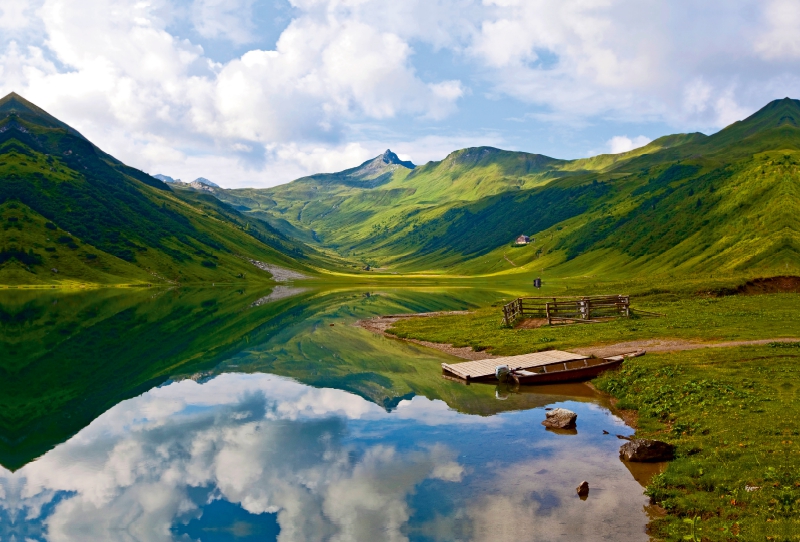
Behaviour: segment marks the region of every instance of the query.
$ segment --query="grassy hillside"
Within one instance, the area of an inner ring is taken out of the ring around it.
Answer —
[[[641,273],[795,273],[800,265],[800,235],[795,217],[800,209],[800,190],[796,168],[800,162],[800,101],[785,99],[772,102],[752,116],[710,136],[695,133],[666,136],[631,152],[571,161],[557,160],[539,155],[478,148],[455,151],[443,161],[393,173],[391,178],[371,187],[342,182],[336,176],[310,177],[271,189],[218,191],[220,199],[239,204],[244,214],[262,217],[280,230],[360,263],[396,272],[422,271],[466,275],[529,272],[545,269],[558,276],[604,273],[620,278]],[[523,248],[512,247],[512,240],[522,232],[536,238],[533,244]]]
[[[361,263],[380,264],[415,251],[418,247],[413,243],[393,243],[398,239],[403,239],[420,225],[439,218],[450,208],[510,190],[520,190],[547,183],[550,169],[564,163],[544,156],[483,147],[456,151],[441,162],[431,163],[411,170],[403,167],[395,169],[379,183],[362,184],[343,179],[341,174],[311,176],[267,190],[247,189],[214,191],[216,196],[249,215],[264,219],[283,232]]]
[[[314,253],[262,222],[244,216],[213,199],[202,201],[195,196],[182,197],[160,181],[125,165],[103,152],[74,130],[18,96],[11,94],[0,100],[0,212],[3,226],[0,247],[0,284],[58,284],[81,283],[112,284],[154,282],[232,282],[269,280],[270,275],[248,263],[248,258],[303,269]]]

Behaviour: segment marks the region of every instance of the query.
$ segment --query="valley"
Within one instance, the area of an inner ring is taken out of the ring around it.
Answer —
[[[332,397],[343,402],[331,419],[347,410],[351,427],[365,424],[358,411],[402,425],[409,415],[429,432],[446,410],[464,424],[511,423],[528,438],[532,416],[549,404],[570,404],[591,424],[579,433],[604,459],[595,466],[578,461],[595,480],[624,480],[630,492],[615,494],[616,507],[661,539],[729,540],[740,533],[774,537],[797,526],[796,445],[797,278],[800,268],[800,101],[782,99],[710,136],[696,133],[666,136],[629,152],[570,161],[483,146],[455,151],[441,161],[416,166],[390,151],[343,172],[317,174],[269,189],[224,189],[203,178],[187,183],[133,169],[105,153],[72,128],[13,93],[0,101],[0,377],[0,460],[10,481],[94,434],[95,427],[151,398],[181,390],[180,402],[192,405],[194,388],[258,386],[260,395],[242,396],[235,420],[274,415],[264,401],[284,404],[286,390],[315,396],[302,415],[316,416]],[[501,384],[464,386],[441,378],[441,363],[465,350],[505,356],[553,349],[598,351],[618,344],[657,345],[656,350],[586,384],[517,391]],[[635,305],[666,317],[637,316],[597,325],[512,327],[501,324],[499,307],[520,295],[575,296],[615,292],[631,294]],[[632,432],[622,421],[634,424],[638,436],[662,439],[678,446],[675,462],[642,472],[616,459],[617,442],[607,427]],[[365,318],[441,310],[428,318],[395,318],[380,336],[355,325]],[[486,440],[467,441],[437,432],[440,442],[462,446],[484,466],[495,459],[479,456]],[[566,440],[541,430],[537,437],[567,455],[577,453]],[[577,460],[545,478],[567,498],[563,476]],[[178,433],[193,436],[192,406]],[[643,483],[653,515],[646,517],[637,480]],[[118,436],[128,440],[141,430],[131,421]],[[461,498],[460,492],[440,488],[428,494]],[[777,423],[773,428],[758,426],[763,415]]]
[[[247,215],[260,218],[286,234],[355,262],[354,269],[369,267],[376,272],[431,273],[444,276],[511,275],[547,269],[551,276],[599,275],[617,279],[642,273],[791,273],[797,271],[800,258],[800,235],[795,217],[800,210],[800,192],[797,169],[800,162],[800,101],[787,99],[773,101],[757,113],[713,135],[683,134],[663,137],[638,150],[571,161],[485,147],[459,150],[441,161],[411,168],[401,164],[390,151],[356,168],[337,174],[315,175],[269,189],[211,190],[214,195]],[[535,240],[522,248],[514,245],[514,239],[524,233]]]

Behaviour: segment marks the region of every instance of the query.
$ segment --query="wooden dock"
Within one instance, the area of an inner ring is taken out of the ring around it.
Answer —
[[[587,360],[589,356],[558,350],[550,350],[522,355],[473,361],[453,364],[442,363],[443,373],[466,380],[495,379],[495,368],[500,365],[507,365],[513,369],[529,369],[555,363],[565,363],[576,361]]]

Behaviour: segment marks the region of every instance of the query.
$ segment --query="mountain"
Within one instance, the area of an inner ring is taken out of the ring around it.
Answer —
[[[565,162],[540,155],[505,151],[488,147],[457,150],[442,161],[411,168],[399,164],[395,154],[389,151],[355,168],[338,173],[309,176],[274,188],[226,190],[215,195],[248,215],[265,220],[284,233],[335,251],[345,257],[373,264],[416,250],[413,246],[401,248],[391,244],[396,240],[401,240],[418,225],[438,217],[453,205],[474,201],[512,189],[517,190],[546,183],[549,168]]]
[[[443,160],[410,169],[399,167],[371,179],[362,173],[372,164],[382,162],[381,156],[349,171],[308,177],[270,189],[223,190],[215,195],[246,214],[265,220],[281,231],[354,260],[394,271],[418,271],[469,274],[516,273],[547,268],[556,273],[582,275],[597,272],[621,276],[658,272],[729,272],[772,273],[797,271],[800,266],[800,237],[797,218],[800,207],[800,185],[796,167],[800,161],[800,102],[788,98],[772,102],[751,116],[709,136],[700,133],[668,135],[630,152],[569,161],[539,155],[484,147],[457,150]],[[522,233],[534,237],[534,242],[523,248],[510,247],[512,240]]]
[[[182,181],[179,179],[175,179],[169,176],[168,176],[161,174],[154,174],[153,177],[166,183],[179,183]]]
[[[196,183],[214,188],[220,188],[219,185],[218,185],[203,177],[199,177],[192,182]]]
[[[77,131],[14,93],[0,99],[0,220],[3,226],[0,242],[0,284],[100,283],[105,284],[161,282],[236,282],[270,279],[270,275],[251,264],[250,259],[307,270],[313,252],[257,219],[244,216],[212,196],[205,200],[174,191],[161,181],[126,165],[100,150]]]

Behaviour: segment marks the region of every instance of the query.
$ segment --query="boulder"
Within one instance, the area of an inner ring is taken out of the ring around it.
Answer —
[[[622,445],[619,453],[622,460],[634,462],[652,462],[667,461],[674,458],[675,446],[661,441],[646,439],[632,439]]]
[[[561,408],[556,408],[546,413],[546,419],[541,423],[549,428],[566,429],[570,429],[575,427],[577,416],[577,414],[567,409]]]
[[[584,498],[588,497],[589,491],[589,485],[587,481],[583,481],[576,489],[577,493],[579,497]]]

